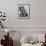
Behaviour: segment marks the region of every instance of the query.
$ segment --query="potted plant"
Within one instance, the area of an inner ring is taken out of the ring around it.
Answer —
[[[4,12],[0,11],[0,27],[3,28],[4,28],[4,23],[6,19],[6,16]]]

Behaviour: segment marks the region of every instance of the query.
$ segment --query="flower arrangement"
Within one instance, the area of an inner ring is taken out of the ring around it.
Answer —
[[[4,27],[4,23],[6,19],[6,16],[4,12],[0,11],[0,27],[3,28]]]

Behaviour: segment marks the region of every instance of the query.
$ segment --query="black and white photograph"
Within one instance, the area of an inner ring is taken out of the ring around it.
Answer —
[[[18,18],[24,19],[29,18],[30,18],[30,4],[18,4]]]

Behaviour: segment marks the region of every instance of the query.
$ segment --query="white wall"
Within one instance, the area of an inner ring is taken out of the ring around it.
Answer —
[[[6,24],[6,28],[7,27],[13,30],[20,31],[46,31],[46,0],[0,0],[0,10],[1,10],[5,12],[6,12],[7,17],[8,21]],[[32,3],[32,5],[30,5],[30,6],[32,10],[30,12],[30,19],[18,19],[18,4],[23,4],[21,3],[27,4],[31,4]],[[22,28],[19,28],[20,26]],[[17,26],[18,28],[16,28]],[[12,27],[14,28],[11,28]],[[24,28],[23,29],[23,27],[24,27]]]
[[[3,11],[5,11],[9,22],[7,22],[6,26],[9,27],[46,27],[46,0],[0,0],[0,9]],[[22,3],[27,4],[31,4],[31,3],[33,4],[29,6],[33,9],[30,11],[30,19],[18,19],[18,4],[24,4]]]
[[[33,1],[32,10],[32,26],[35,26],[46,27],[46,20],[45,22],[46,18],[46,2],[45,4],[46,0],[33,0],[32,3]]]

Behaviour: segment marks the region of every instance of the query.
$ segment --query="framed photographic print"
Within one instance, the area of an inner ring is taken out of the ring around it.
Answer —
[[[30,4],[18,4],[18,18],[23,19],[29,19],[30,17]]]

